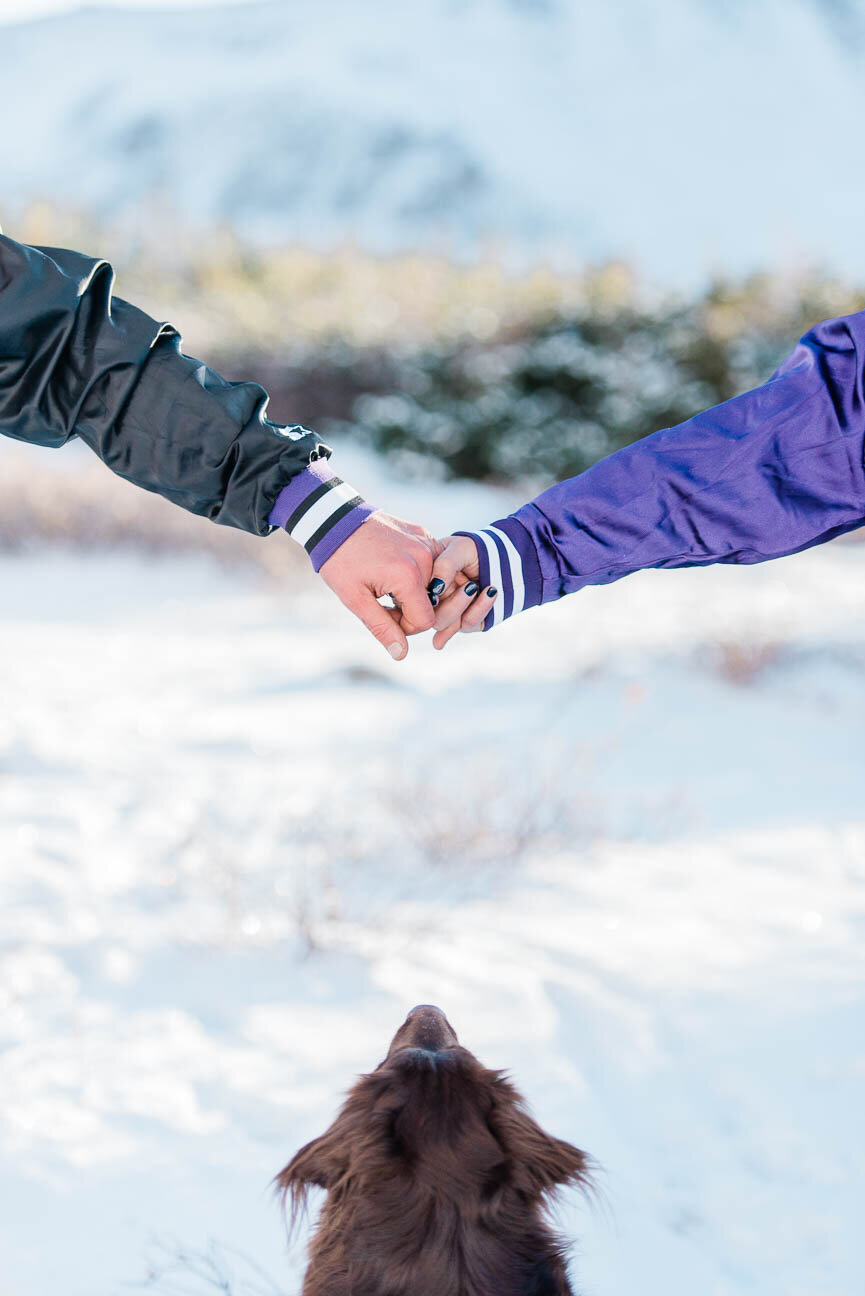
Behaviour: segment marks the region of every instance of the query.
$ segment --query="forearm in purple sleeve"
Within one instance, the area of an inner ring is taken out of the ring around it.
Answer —
[[[480,582],[494,584],[502,593],[483,626],[486,630],[512,614],[594,584],[606,584],[642,568],[668,568],[717,563],[754,563],[800,551],[865,523],[865,311],[816,325],[765,385],[626,447],[579,475],[550,488],[508,517],[473,535],[481,561]]]

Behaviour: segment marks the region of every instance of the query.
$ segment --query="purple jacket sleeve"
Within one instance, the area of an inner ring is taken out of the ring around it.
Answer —
[[[594,584],[606,584],[641,568],[668,568],[716,563],[754,563],[800,551],[865,524],[865,311],[819,324],[808,333],[766,384],[618,451],[579,476],[555,485],[507,517],[472,535],[479,549],[482,583],[495,585],[502,593],[483,626],[486,630],[512,614]]]

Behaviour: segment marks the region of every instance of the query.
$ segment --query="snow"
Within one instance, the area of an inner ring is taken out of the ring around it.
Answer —
[[[295,1],[168,11],[96,8],[3,27],[5,101],[15,107],[16,126],[0,140],[5,220],[12,234],[20,205],[38,197],[81,206],[141,234],[228,222],[254,238],[326,246],[347,238],[378,251],[432,246],[471,256],[492,246],[517,263],[542,259],[567,266],[610,257],[630,259],[656,283],[694,286],[713,272],[823,265],[848,280],[865,274],[865,256],[855,219],[864,195],[860,143],[845,125],[862,118],[865,90],[856,55],[865,34],[862,15],[853,7],[792,0],[725,6],[701,0],[668,0],[649,9],[633,0],[586,6],[571,0],[527,3],[505,0],[377,0],[375,20],[352,0]]]
[[[303,1248],[288,1253],[268,1182],[299,1144],[324,1129],[354,1074],[377,1064],[408,1006],[437,1001],[486,1064],[507,1067],[545,1125],[589,1150],[603,1167],[599,1208],[568,1197],[558,1215],[576,1241],[574,1283],[587,1296],[639,1291],[646,1296],[853,1296],[862,1290],[865,860],[861,738],[865,721],[865,544],[839,543],[764,567],[645,574],[570,598],[435,654],[423,641],[397,666],[311,577],[286,584],[184,555],[158,559],[45,550],[0,559],[0,1202],[2,1296],[113,1296],[159,1271],[159,1256],[216,1248],[213,1272],[234,1271],[233,1296],[264,1290],[253,1259],[285,1294],[298,1292]],[[472,487],[395,487],[371,460],[341,452],[341,469],[363,488],[438,529],[498,516],[504,502]],[[204,1296],[218,1289],[202,1269],[146,1288]]]

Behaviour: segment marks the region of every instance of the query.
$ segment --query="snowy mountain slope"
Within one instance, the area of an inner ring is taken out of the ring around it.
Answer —
[[[328,241],[347,236],[379,249],[434,243],[467,252],[496,237],[516,255],[575,261],[618,254],[633,258],[655,277],[682,281],[718,266],[778,265],[799,256],[865,277],[865,248],[854,216],[865,195],[861,134],[850,128],[865,112],[860,7],[800,0],[721,5],[707,0],[669,0],[649,8],[633,0],[588,5],[569,0],[382,0],[363,7],[350,0],[279,3],[159,13],[92,10],[1,29],[3,98],[15,126],[0,139],[5,220],[21,200],[39,194],[91,206],[106,216],[137,209],[144,220],[165,209],[182,222],[230,221],[255,237]]]

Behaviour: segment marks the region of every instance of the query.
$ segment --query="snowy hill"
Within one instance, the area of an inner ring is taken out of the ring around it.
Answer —
[[[865,246],[854,218],[865,197],[861,134],[850,127],[865,114],[865,78],[861,73],[865,16],[860,5],[794,0],[722,5],[706,0],[671,0],[649,7],[632,0],[591,5],[565,0],[378,0],[373,7],[345,0],[279,3],[171,12],[86,11],[0,29],[8,128],[0,141],[3,188],[0,218],[12,223],[18,204],[38,195],[90,206],[101,214],[168,212],[183,223],[227,221],[256,237],[324,242],[349,236],[376,250],[430,244],[465,253],[495,240],[515,255],[571,262],[624,254],[657,279],[694,280],[714,268],[744,269],[805,259],[865,278]]]

